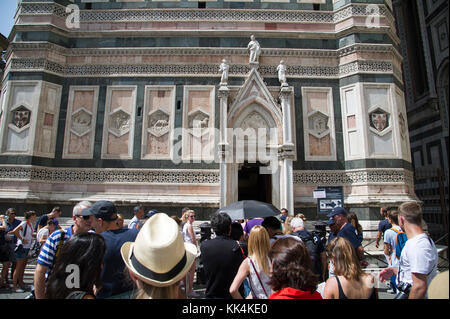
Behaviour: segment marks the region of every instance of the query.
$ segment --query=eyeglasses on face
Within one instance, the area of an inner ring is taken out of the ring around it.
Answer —
[[[191,216],[188,217],[190,218],[195,218],[195,215],[191,215]]]
[[[76,217],[79,217],[84,219],[85,220],[89,220],[90,216],[91,215],[87,216],[76,215]]]

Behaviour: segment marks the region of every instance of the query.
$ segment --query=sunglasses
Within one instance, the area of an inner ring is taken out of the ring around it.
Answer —
[[[76,215],[76,217],[79,217],[84,219],[85,220],[89,220],[90,216],[91,215],[87,216]]]
[[[188,217],[190,218],[195,218],[195,216],[193,215],[191,216]]]

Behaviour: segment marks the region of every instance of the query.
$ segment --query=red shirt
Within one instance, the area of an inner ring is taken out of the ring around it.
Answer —
[[[291,288],[287,287],[289,288],[284,288],[279,291],[273,293],[269,298],[270,299],[322,299],[321,295],[316,290],[312,295],[310,291],[303,291]]]

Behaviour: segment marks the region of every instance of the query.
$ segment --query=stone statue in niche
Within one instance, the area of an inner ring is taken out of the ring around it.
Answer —
[[[220,85],[222,86],[226,86],[228,81],[229,67],[229,66],[226,59],[223,59],[221,64],[220,67],[219,71],[222,72],[221,80]]]
[[[247,49],[250,51],[250,56],[249,60],[250,64],[255,63],[255,64],[259,63],[259,56],[261,52],[261,48],[259,42],[256,40],[254,35],[251,35],[250,39],[252,40],[248,43]]]
[[[287,68],[284,62],[284,60],[281,60],[280,63],[277,68],[279,81],[282,87],[287,87],[288,85],[286,77],[286,72]]]

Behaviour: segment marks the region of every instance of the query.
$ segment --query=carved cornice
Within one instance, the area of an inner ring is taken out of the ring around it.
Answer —
[[[181,22],[197,21],[228,22],[247,21],[276,23],[274,22],[293,23],[327,23],[334,24],[349,18],[357,16],[369,16],[373,13],[367,8],[367,4],[350,4],[333,11],[288,10],[258,9],[208,9],[172,8],[162,9],[158,8],[152,9],[120,9],[98,10],[80,10],[80,22],[153,22],[157,21],[172,22],[183,21]],[[20,15],[51,15],[64,18],[70,14],[66,12],[66,7],[55,3],[43,3],[35,2],[31,3],[21,2]],[[392,14],[384,4],[378,5],[380,17],[384,17],[390,21],[394,20]]]
[[[65,65],[41,58],[35,59],[19,59],[13,58],[11,61],[11,71],[42,71],[66,77],[79,77],[83,76],[96,77],[123,76],[167,76],[171,75],[176,76],[197,77],[201,76],[216,77],[221,77],[217,70],[217,64],[135,64],[119,65],[101,64]],[[378,73],[393,74],[398,77],[400,74],[394,70],[393,62],[389,61],[355,61],[347,64],[336,66],[288,66],[287,73],[289,78],[339,78],[358,73]],[[235,64],[230,66],[230,73],[229,77],[245,77],[249,72],[251,68],[247,65]],[[277,73],[276,66],[262,65],[259,69],[260,74],[265,77],[274,77]]]
[[[113,184],[129,183],[146,184],[220,184],[220,170],[203,170],[153,169],[130,169],[84,168],[52,168],[32,166],[0,166],[0,181],[19,181],[28,182],[88,184],[108,183]],[[293,176],[294,184],[309,185],[356,185],[379,184],[404,184],[412,186],[414,179],[413,172],[403,169],[359,169],[357,170],[332,170],[307,170],[303,171],[295,170]]]
[[[110,183],[114,184],[119,183],[156,184],[215,184],[219,183],[220,174],[218,170],[196,170],[191,169],[187,170],[167,169],[108,169],[104,168],[98,169],[92,168],[88,169],[68,168],[52,168],[31,166],[17,167],[11,167],[0,167],[0,180],[14,180],[40,182],[55,183],[83,183],[87,184]]]
[[[412,171],[401,169],[361,169],[359,170],[337,171],[294,171],[294,184],[313,185],[354,185],[363,184],[361,185],[370,184],[406,184],[412,186],[414,183],[414,177]]]

